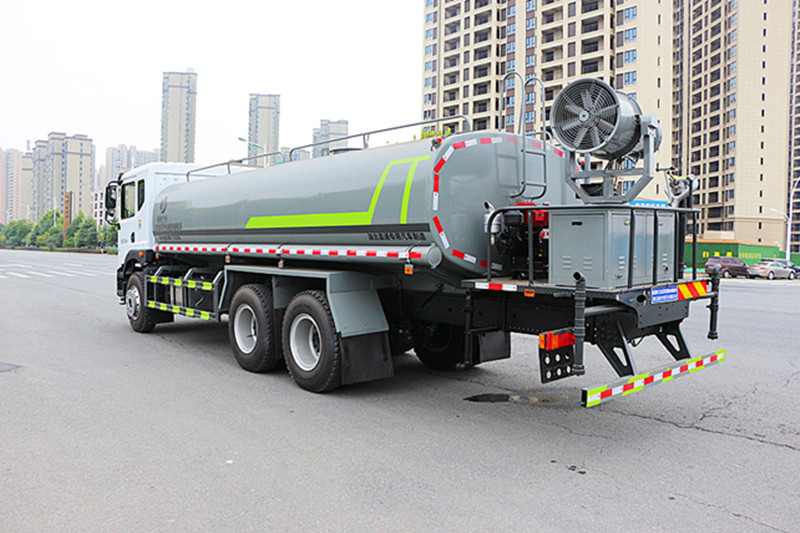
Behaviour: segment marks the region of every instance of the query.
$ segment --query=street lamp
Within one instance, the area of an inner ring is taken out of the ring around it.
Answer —
[[[56,200],[55,196],[51,196],[53,197],[46,197],[46,199],[51,199],[53,202],[53,227],[57,226],[56,225],[57,217],[56,219],[57,213],[56,204]]]

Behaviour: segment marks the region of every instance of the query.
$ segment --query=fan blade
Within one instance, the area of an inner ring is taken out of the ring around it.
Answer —
[[[588,129],[587,127],[582,127],[579,131],[578,133],[575,137],[573,144],[573,148],[578,149],[580,149],[581,142],[582,142],[585,135]]]
[[[567,104],[565,107],[566,110],[576,115],[579,115],[584,109],[576,105],[572,104]]]
[[[605,127],[604,129],[604,133],[611,133],[614,129],[615,125],[603,119],[604,118],[597,117],[597,123],[599,127],[601,125]]]
[[[581,125],[581,121],[577,118],[573,118],[565,121],[556,126],[562,130],[571,130]]]
[[[588,111],[592,105],[591,95],[588,88],[581,91],[580,95],[582,100],[583,108]]]
[[[597,128],[591,128],[591,136],[593,143],[593,148],[595,148],[599,147],[602,143],[602,141],[599,134],[597,130]]]
[[[615,103],[608,106],[596,110],[596,115],[605,115],[610,112],[613,112],[614,116],[616,116],[616,112],[618,105]]]

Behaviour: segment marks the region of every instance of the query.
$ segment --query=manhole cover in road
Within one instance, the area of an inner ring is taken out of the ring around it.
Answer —
[[[5,372],[9,372],[17,369],[21,366],[5,363],[0,362],[0,373]]]

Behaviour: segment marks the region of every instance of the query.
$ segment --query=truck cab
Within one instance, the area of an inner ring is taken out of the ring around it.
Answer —
[[[156,244],[153,232],[154,202],[160,191],[174,184],[210,178],[252,168],[240,165],[227,165],[208,168],[196,164],[156,162],[143,165],[122,174],[118,180],[110,182],[106,190],[106,219],[116,219],[119,226],[118,237],[118,295],[123,295],[119,280],[124,280],[128,273],[147,255],[152,254]]]

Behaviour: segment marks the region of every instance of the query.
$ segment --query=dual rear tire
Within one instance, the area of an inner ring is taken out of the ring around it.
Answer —
[[[341,345],[324,291],[314,290],[300,292],[292,298],[285,312],[282,327],[282,343],[277,342],[276,321],[271,288],[265,285],[249,284],[239,288],[233,297],[229,314],[229,338],[235,358],[241,367],[252,372],[263,372],[275,369],[281,358],[280,344],[286,366],[293,379],[301,388],[314,392],[325,392],[337,388],[341,383]]]

